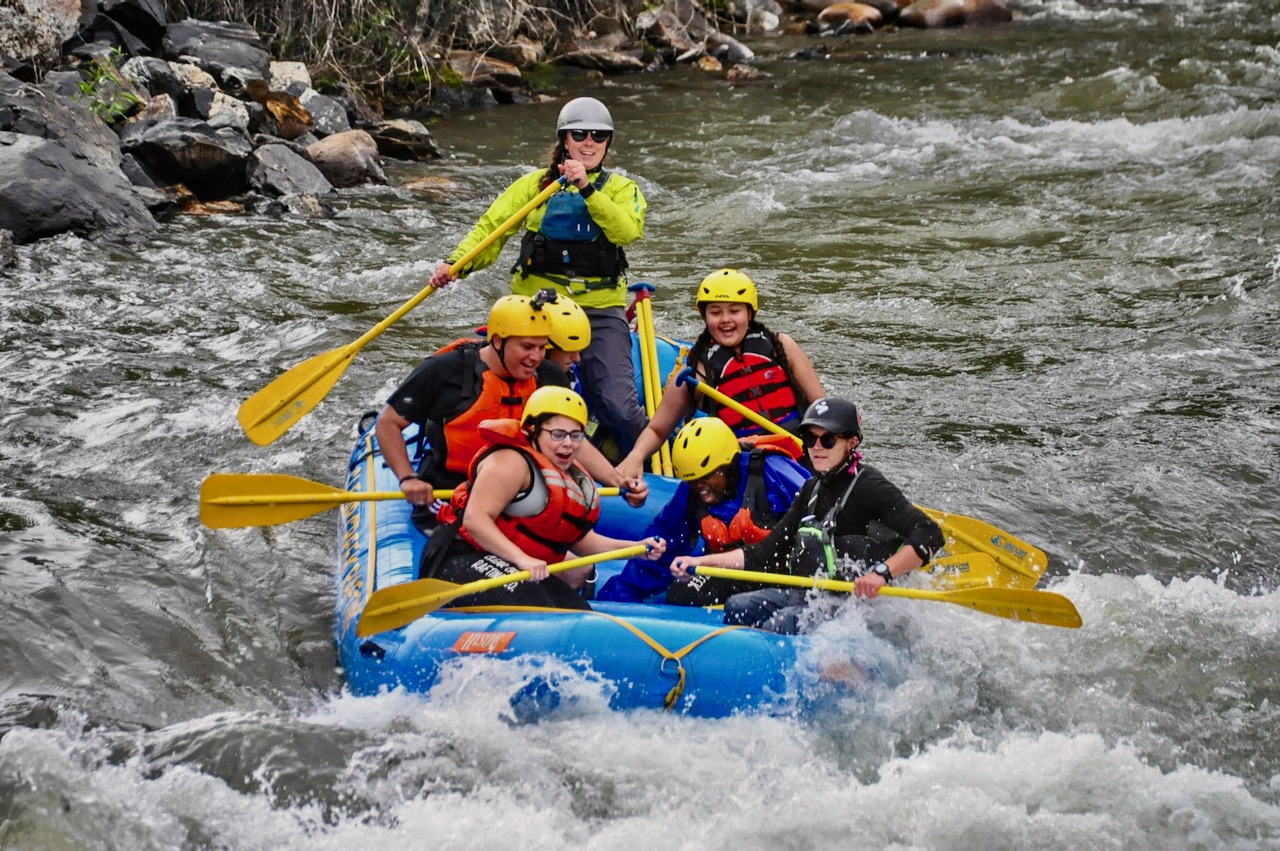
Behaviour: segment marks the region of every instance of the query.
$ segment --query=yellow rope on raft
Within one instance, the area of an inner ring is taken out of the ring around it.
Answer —
[[[664,660],[659,669],[665,673],[665,662],[675,661],[677,682],[664,698],[664,711],[670,711],[678,702],[683,693],[687,680],[687,672],[681,660],[703,643],[734,630],[747,628],[741,625],[729,625],[718,628],[676,651],[669,650],[651,636],[632,624],[618,617],[598,611],[527,606],[474,606],[449,608],[441,611],[472,613],[528,612],[574,614],[593,614],[607,619],[625,628],[655,651]]]

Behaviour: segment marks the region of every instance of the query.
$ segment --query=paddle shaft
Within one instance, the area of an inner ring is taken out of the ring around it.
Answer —
[[[206,504],[227,507],[239,507],[272,505],[339,504],[351,502],[396,500],[405,498],[405,493],[398,491],[381,491],[360,493],[347,491],[336,491],[326,494],[288,494],[236,495],[216,497],[205,500]],[[455,489],[438,489],[434,491],[434,498],[446,500],[453,496]],[[601,497],[619,496],[620,488],[608,487],[597,490]]]
[[[1011,553],[993,542],[988,544],[945,520],[944,513],[937,510],[919,507],[958,541],[978,551],[989,554],[999,563],[1016,572],[1038,579],[1041,573],[1027,567],[1025,562],[1017,560]],[[690,382],[697,392],[701,392],[719,403],[735,411],[752,422],[774,433],[789,437],[803,446],[801,439],[780,426],[746,407],[742,404],[693,376],[691,370],[686,369],[677,380]],[[1010,535],[994,527],[990,527],[1002,540],[1015,541]],[[1031,553],[1039,553],[1027,544],[1023,551]],[[973,520],[960,515],[954,517]],[[976,524],[983,521],[972,520]]]
[[[367,600],[356,627],[357,636],[361,638],[404,626],[435,610],[452,599],[531,579],[529,571],[519,571],[514,573],[454,586],[446,590],[432,590],[427,593],[418,593],[418,589],[425,587],[436,589],[442,583],[437,580],[422,580],[394,585],[375,591]],[[613,559],[625,559],[641,555],[648,550],[645,544],[631,546],[548,565],[549,572],[553,574]]]
[[[276,525],[302,519],[322,512],[342,503],[370,501],[401,500],[406,496],[399,491],[356,492],[339,490],[325,484],[298,477],[272,473],[242,474],[215,473],[206,478],[201,488],[200,514],[203,522],[211,528],[238,528]],[[601,497],[617,496],[620,488],[609,487],[598,490]],[[453,495],[453,489],[439,489],[434,492],[435,498],[448,499]]]
[[[696,377],[691,368],[686,368],[677,378],[677,384],[687,382],[691,384],[697,392],[702,393],[720,404],[733,410],[741,415],[746,419],[766,430],[792,439],[799,445],[803,445],[801,439],[774,422],[747,407]]]
[[[641,358],[641,372],[647,416],[652,417],[661,401],[662,387],[659,377],[659,368],[651,296],[653,289],[652,285],[640,283],[630,287],[636,294],[634,303]],[[666,476],[672,475],[669,444],[664,440],[650,461],[654,472]]]
[[[436,287],[428,285],[391,314],[353,342],[324,354],[316,356],[289,370],[242,404],[240,411],[240,424],[252,441],[261,445],[272,442],[296,423],[320,401],[363,347],[436,291]],[[505,222],[485,237],[450,267],[450,275],[456,275],[484,250],[518,224],[531,212],[564,186],[564,180],[550,184]],[[310,388],[328,382],[326,386],[311,397],[306,397]]]
[[[952,603],[999,617],[1068,628],[1078,628],[1083,621],[1070,600],[1059,594],[1043,591],[989,587],[979,587],[942,591],[885,586],[880,588],[878,595]],[[809,588],[850,594],[854,589],[854,582],[813,577],[698,566],[691,572],[716,578]]]

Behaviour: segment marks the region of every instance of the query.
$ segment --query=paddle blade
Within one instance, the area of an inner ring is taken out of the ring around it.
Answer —
[[[435,610],[450,600],[463,594],[460,590],[466,586],[435,579],[421,579],[389,586],[375,591],[368,599],[356,627],[357,636],[361,638],[402,627]]]
[[[1002,567],[986,553],[969,552],[961,554],[937,558],[918,570],[927,574],[935,590],[954,590],[979,587],[994,587],[1032,589],[1037,579]]]
[[[238,421],[249,439],[259,445],[268,445],[277,439],[322,401],[347,368],[359,350],[359,346],[353,343],[315,356],[290,369],[245,401],[239,408]]]
[[[989,555],[1003,567],[1033,580],[1032,586],[1044,575],[1048,565],[1047,557],[1044,552],[1030,544],[986,522],[970,517],[920,506],[922,510],[941,527],[947,542],[947,549],[954,553],[982,552]]]
[[[357,636],[363,638],[377,633],[400,628],[439,608],[452,599],[531,579],[529,571],[519,571],[514,573],[459,585],[432,579],[423,579],[391,586],[376,590],[368,598],[356,627]],[[552,574],[608,560],[629,558],[646,553],[647,547],[642,544],[580,557],[549,565],[548,569]]]
[[[1045,591],[998,588],[976,588],[942,592],[890,587],[880,589],[880,596],[893,596],[953,603],[1002,618],[1068,628],[1079,628],[1082,624],[1082,618],[1072,602],[1062,595]]]
[[[200,518],[209,528],[241,528],[282,524],[317,514],[351,499],[352,495],[321,483],[298,477],[278,474],[251,474],[215,473],[206,478],[201,487]]]

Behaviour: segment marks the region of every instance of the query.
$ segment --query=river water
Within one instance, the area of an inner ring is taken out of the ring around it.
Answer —
[[[239,403],[293,364],[354,340],[410,297],[497,191],[545,155],[558,103],[456,116],[432,126],[451,156],[441,163],[394,165],[394,182],[441,175],[459,184],[447,198],[391,187],[343,192],[336,220],[180,219],[145,245],[113,245],[63,237],[20,249],[17,266],[0,276],[0,848],[443,848],[1280,848],[1280,226],[1280,2],[1018,4],[1019,20],[995,29],[754,40],[766,79],[737,87],[690,69],[620,78],[597,90],[619,121],[614,166],[638,178],[652,205],[646,239],[631,252],[634,277],[655,283],[658,330],[687,338],[697,330],[692,287],[715,267],[742,267],[762,288],[762,320],[800,340],[827,387],[864,405],[867,456],[919,502],[984,518],[1041,546],[1052,558],[1046,587],[1072,598],[1085,619],[1079,631],[1022,624],[914,599],[850,606],[825,634],[875,648],[885,679],[819,717],[709,720],[611,712],[586,683],[571,715],[516,727],[505,704],[520,675],[482,662],[460,669],[429,697],[345,693],[330,640],[336,511],[273,529],[207,530],[197,520],[198,485],[210,472],[276,471],[339,484],[358,415],[376,406],[423,353],[477,324],[506,281],[494,270],[435,296],[366,347],[317,411],[269,448],[249,444],[234,420]]]

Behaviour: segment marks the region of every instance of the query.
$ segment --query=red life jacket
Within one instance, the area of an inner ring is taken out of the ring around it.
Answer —
[[[760,326],[748,331],[737,351],[712,342],[700,359],[704,369],[704,378],[709,384],[749,409],[776,423],[800,417],[801,395],[775,349],[772,335]],[[736,432],[741,434],[761,431],[759,427],[749,422],[738,412],[707,399],[703,409],[718,416]]]
[[[547,496],[546,506],[534,516],[515,517],[502,512],[495,520],[498,529],[526,554],[550,562],[562,561],[567,551],[593,528],[600,514],[599,494],[595,484],[576,461],[569,471],[563,471],[548,458],[530,446],[523,430],[516,419],[498,419],[481,422],[478,432],[485,445],[485,450],[477,455],[468,473],[468,481],[456,488],[450,503],[442,507],[437,517],[442,524],[455,523],[461,536],[477,549],[483,549],[461,525],[462,514],[469,499],[469,489],[479,463],[492,452],[502,448],[513,448],[520,452],[528,462],[534,482],[530,492],[536,490],[539,481],[545,485]]]
[[[472,337],[457,340],[436,351],[437,356],[458,347],[466,346],[464,360],[463,402],[470,393],[476,393],[468,407],[445,422],[441,431],[446,448],[444,470],[460,475],[466,475],[474,459],[488,445],[482,440],[478,428],[484,420],[504,418],[518,419],[522,415],[525,402],[537,387],[536,375],[524,380],[505,379],[500,377],[479,358],[478,354],[484,343]],[[474,389],[478,378],[479,390]]]

